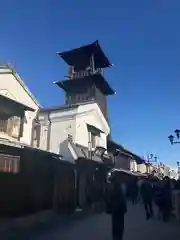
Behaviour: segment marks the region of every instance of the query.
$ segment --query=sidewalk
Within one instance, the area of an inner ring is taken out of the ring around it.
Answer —
[[[69,223],[69,224],[74,221],[81,219],[91,214],[93,214],[92,213],[80,211],[78,210],[70,215],[59,215],[50,210],[46,211],[43,211],[38,213],[23,217],[10,219],[0,219],[0,239],[24,239],[24,235],[28,236],[27,235],[28,231],[31,234],[40,232],[44,229],[46,229],[56,227],[60,228],[63,227]]]

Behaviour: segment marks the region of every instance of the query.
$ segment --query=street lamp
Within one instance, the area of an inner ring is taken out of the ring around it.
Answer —
[[[174,132],[176,136],[176,138],[175,140],[175,136],[171,135],[168,137],[171,144],[173,144],[180,143],[179,138],[180,140],[180,130],[178,129],[177,128]]]
[[[178,160],[177,162],[178,174],[178,180],[180,177],[180,162]]]
[[[150,173],[150,168],[151,164],[149,163],[157,163],[157,158],[158,160],[157,156],[156,156],[152,153],[151,153],[147,155],[147,162],[146,160],[147,164],[146,166],[147,170],[147,173],[151,174]]]
[[[180,130],[178,129],[177,128],[174,132],[176,136],[176,138],[175,140],[175,136],[171,135],[168,137],[172,146],[174,144],[180,143]],[[178,176],[179,179],[180,177],[180,163],[178,160],[177,162]]]
[[[148,156],[148,160],[147,158],[148,162],[148,163],[152,163],[157,162],[157,158],[158,160],[157,156],[156,156],[152,153],[151,152]]]

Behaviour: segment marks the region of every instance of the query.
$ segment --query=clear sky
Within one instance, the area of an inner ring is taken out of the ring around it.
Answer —
[[[11,62],[16,68],[32,92],[44,107],[63,104],[63,92],[52,82],[63,79],[67,70],[65,63],[57,56],[56,52],[79,46],[83,44],[90,43],[98,39],[108,57],[116,66],[106,71],[106,78],[118,94],[108,98],[109,110],[113,138],[127,148],[141,155],[151,152],[155,153],[161,160],[175,166],[176,161],[180,159],[180,145],[170,146],[167,137],[175,129],[180,127],[180,1],[171,0],[93,0],[89,1],[81,0],[10,0],[1,2],[0,27],[0,62]]]

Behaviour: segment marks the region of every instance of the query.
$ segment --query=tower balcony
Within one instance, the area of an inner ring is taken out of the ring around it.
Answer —
[[[102,76],[103,76],[103,69],[101,68],[93,69],[95,68],[90,67],[84,70],[76,71],[74,71],[72,67],[71,70],[70,69],[68,77],[70,80],[83,78],[91,76],[98,75],[98,74]]]

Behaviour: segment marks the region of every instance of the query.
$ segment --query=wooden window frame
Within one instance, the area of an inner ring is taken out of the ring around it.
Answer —
[[[0,163],[1,161],[0,166],[1,164],[0,172],[8,173],[12,173],[15,174],[19,173],[20,165],[20,157],[18,156],[13,156],[4,154],[0,154]]]

